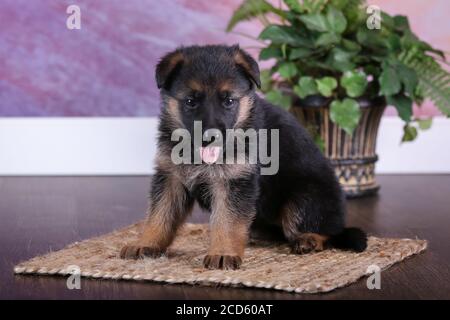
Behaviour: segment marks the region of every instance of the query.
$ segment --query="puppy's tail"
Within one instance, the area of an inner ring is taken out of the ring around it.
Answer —
[[[344,228],[342,232],[336,235],[332,236],[328,239],[327,244],[334,248],[345,250],[349,250],[359,252],[361,252],[365,250],[367,246],[367,236],[365,232],[358,228]]]

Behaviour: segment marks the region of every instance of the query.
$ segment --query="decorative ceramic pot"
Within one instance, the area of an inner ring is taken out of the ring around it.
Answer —
[[[336,175],[347,197],[358,197],[376,193],[379,188],[375,178],[375,164],[378,159],[376,152],[376,142],[378,129],[382,115],[386,106],[385,98],[381,97],[372,100],[364,99],[358,100],[361,110],[361,117],[358,125],[352,135],[348,135],[345,131],[341,129],[330,120],[329,113],[329,107],[331,100],[320,96],[310,96],[305,99],[296,101],[290,111],[307,129],[314,136],[320,136],[324,143],[323,148],[324,153],[330,160],[335,170]]]

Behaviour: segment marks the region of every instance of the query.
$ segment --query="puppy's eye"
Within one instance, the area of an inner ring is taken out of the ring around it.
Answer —
[[[223,102],[223,106],[226,108],[230,108],[234,106],[236,103],[236,99],[228,98],[226,98]]]
[[[185,105],[190,109],[195,109],[197,107],[197,103],[194,99],[190,98],[189,98],[185,100]]]

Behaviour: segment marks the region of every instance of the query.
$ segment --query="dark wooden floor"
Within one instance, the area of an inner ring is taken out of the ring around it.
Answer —
[[[53,250],[59,249],[72,242],[103,234],[131,223],[144,217],[149,181],[149,177],[0,177],[0,298],[6,299],[23,298],[69,299],[73,298],[92,299],[122,298],[127,299],[323,299],[372,299],[376,298],[393,299],[450,298],[450,176],[380,176],[381,192],[377,197],[348,201],[349,224],[361,227],[375,236],[419,238],[429,240],[429,249],[424,253],[392,267],[381,274],[381,290],[367,290],[365,280],[327,294],[301,295],[265,290],[193,287],[186,285],[168,285],[119,281],[82,280],[82,290],[70,290],[66,289],[66,279],[61,277],[14,276],[12,270],[16,262]],[[197,210],[190,221],[206,221],[209,216]]]

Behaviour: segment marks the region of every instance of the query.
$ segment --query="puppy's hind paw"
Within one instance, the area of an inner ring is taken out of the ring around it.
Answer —
[[[242,263],[242,261],[241,257],[237,256],[223,255],[206,255],[203,261],[203,264],[205,268],[209,269],[213,269],[234,270],[239,269],[239,268]]]
[[[297,240],[292,243],[291,246],[293,253],[300,254],[306,254],[311,252],[315,252],[324,250],[327,237],[318,234],[312,233],[306,233],[300,235]]]
[[[146,257],[151,257],[155,258],[159,257],[164,254],[165,251],[158,248],[148,247],[149,246],[131,245],[126,245],[121,249],[120,254],[120,258],[125,259],[142,259]]]

